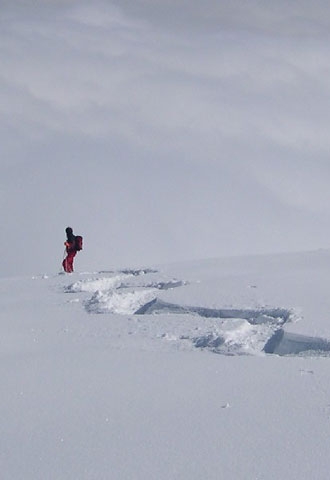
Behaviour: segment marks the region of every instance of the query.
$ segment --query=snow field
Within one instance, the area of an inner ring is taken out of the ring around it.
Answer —
[[[157,272],[106,272],[65,275],[49,275],[0,280],[0,342],[2,391],[0,406],[2,413],[0,447],[1,476],[2,480],[118,480],[156,478],[160,480],[245,480],[250,479],[327,480],[330,466],[330,388],[329,375],[327,302],[327,252],[318,255],[302,254],[291,257],[233,259],[160,267]],[[306,334],[313,328],[314,335]]]

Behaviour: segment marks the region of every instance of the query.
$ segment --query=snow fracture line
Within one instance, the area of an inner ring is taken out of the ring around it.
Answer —
[[[138,315],[167,313],[176,314],[196,314],[204,318],[238,319],[238,318],[247,320],[252,325],[268,324],[283,325],[290,319],[291,313],[289,310],[278,308],[273,308],[269,309],[265,308],[257,309],[216,309],[201,307],[182,306],[175,304],[164,302],[156,298],[144,305],[134,313]]]
[[[205,318],[236,319],[244,319],[252,325],[261,325],[263,324],[272,325],[276,330],[264,345],[263,352],[267,354],[274,354],[282,356],[289,355],[297,355],[301,354],[318,355],[326,354],[330,352],[330,341],[320,338],[289,333],[284,331],[283,327],[291,318],[293,313],[289,310],[280,308],[242,309],[215,309],[200,307],[183,306],[175,304],[167,303],[156,298],[144,305],[135,312],[136,315],[157,314],[196,314]],[[215,349],[223,343],[222,337],[213,337],[212,334],[208,336],[195,339],[195,346],[199,348],[207,348]]]
[[[319,355],[323,353],[330,352],[330,342],[324,339],[316,337],[310,337],[286,332],[282,329],[278,329],[274,334],[267,342],[264,348],[264,352],[270,354],[276,354],[281,356],[290,355],[296,355],[308,352],[315,355]]]

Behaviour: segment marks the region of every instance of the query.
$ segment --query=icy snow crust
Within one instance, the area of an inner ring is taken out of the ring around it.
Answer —
[[[161,480],[244,480],[249,479],[328,480],[330,467],[330,385],[329,376],[330,302],[328,291],[330,280],[330,251],[300,254],[227,259],[163,266],[154,269],[111,271],[65,275],[52,275],[0,280],[1,426],[1,479],[6,480],[143,480],[147,478]]]

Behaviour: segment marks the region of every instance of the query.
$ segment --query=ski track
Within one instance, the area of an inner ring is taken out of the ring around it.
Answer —
[[[213,308],[182,305],[164,301],[158,296],[163,291],[184,287],[188,283],[181,280],[165,278],[160,272],[150,269],[128,269],[120,271],[100,271],[91,278],[80,280],[64,287],[64,293],[92,295],[83,301],[86,311],[91,314],[102,314],[133,315],[139,318],[135,333],[131,328],[129,335],[141,333],[171,342],[179,348],[186,345],[224,355],[261,354],[316,356],[330,355],[330,342],[324,339],[292,334],[285,331],[285,324],[295,320],[295,311],[277,307],[259,307],[254,309],[226,308]],[[159,316],[156,323],[154,319],[155,314]]]

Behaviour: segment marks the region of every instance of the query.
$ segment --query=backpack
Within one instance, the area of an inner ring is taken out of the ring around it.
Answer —
[[[78,251],[82,250],[83,246],[83,237],[78,235],[79,236],[75,236],[75,250]]]

